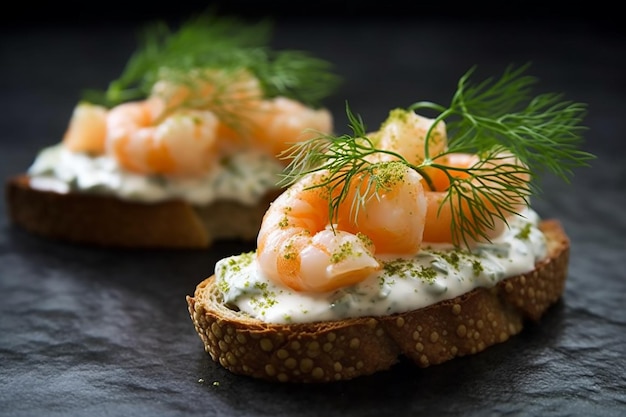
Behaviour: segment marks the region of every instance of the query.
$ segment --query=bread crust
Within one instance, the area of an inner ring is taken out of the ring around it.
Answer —
[[[570,242],[558,220],[545,220],[539,225],[548,238],[548,257],[537,264],[533,271],[503,280],[491,288],[478,288],[453,299],[443,301],[422,309],[380,317],[367,317],[325,322],[289,324],[269,324],[234,311],[224,306],[215,284],[215,276],[208,277],[198,285],[193,296],[186,296],[189,314],[196,330],[212,359],[234,373],[272,381],[310,383],[346,380],[391,368],[403,356],[410,358],[419,367],[428,367],[459,357],[477,353],[495,344],[504,342],[521,331],[526,320],[538,321],[548,308],[561,298],[567,275]]]
[[[256,238],[264,213],[278,194],[278,190],[267,193],[258,204],[251,206],[232,201],[220,201],[204,206],[196,206],[181,200],[152,203],[131,202],[109,196],[72,192],[65,194],[31,188],[29,175],[21,174],[8,179],[4,187],[9,219],[15,224],[34,234],[49,238],[82,244],[126,248],[177,248],[200,249],[210,247],[216,240],[233,239],[252,241]]]

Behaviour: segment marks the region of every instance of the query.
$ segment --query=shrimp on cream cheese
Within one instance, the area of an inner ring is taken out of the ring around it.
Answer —
[[[138,49],[132,55],[121,74],[103,90],[88,89],[75,107],[61,142],[55,146],[54,156],[58,155],[59,167],[37,164],[45,172],[72,172],[85,177],[74,168],[80,161],[89,166],[98,180],[73,181],[68,187],[80,184],[116,193],[125,186],[137,188],[139,183],[150,182],[149,186],[172,189],[207,182],[249,181],[265,188],[276,188],[274,184],[266,185],[264,180],[239,176],[231,162],[243,158],[252,162],[248,173],[260,169],[276,173],[287,165],[279,155],[293,144],[319,134],[329,134],[334,130],[331,112],[320,102],[333,92],[342,79],[332,71],[332,64],[303,51],[291,50],[279,51],[268,47],[273,26],[267,20],[252,24],[236,18],[223,18],[210,13],[190,19],[175,30],[169,30],[161,21],[146,27]],[[112,175],[122,178],[117,187],[103,182]],[[60,182],[69,182],[70,175],[57,175]]]
[[[261,270],[271,279],[297,291],[326,292],[362,281],[382,266],[374,255],[386,253],[411,255],[419,252],[426,213],[426,203],[420,174],[397,162],[378,163],[369,175],[381,176],[383,187],[375,194],[363,194],[364,203],[356,215],[350,202],[357,191],[357,187],[348,191],[348,196],[340,207],[335,225],[329,217],[328,203],[331,192],[324,183],[328,175],[327,171],[318,171],[301,178],[273,202],[264,217],[258,237],[257,259]],[[359,186],[365,186],[368,178],[362,178]]]
[[[371,134],[371,143],[378,148],[376,153],[363,153],[362,163],[353,172],[347,165],[333,171],[325,167],[314,169],[301,177],[275,201],[265,215],[258,237],[257,261],[260,269],[267,277],[296,291],[326,292],[361,282],[381,268],[380,259],[392,256],[407,258],[419,253],[423,243],[444,243],[452,245],[470,245],[499,236],[504,230],[508,219],[527,205],[526,198],[530,176],[524,164],[503,147],[481,155],[448,151],[445,125],[409,111],[395,110],[377,131]],[[469,237],[460,235],[459,228],[471,231]],[[345,154],[336,153],[343,158],[350,158]],[[485,207],[478,213],[476,207]]]
[[[333,128],[332,116],[326,108],[314,109],[287,97],[277,97],[270,99],[260,99],[262,93],[257,79],[250,75],[243,79],[238,75],[236,81],[224,91],[204,80],[196,91],[184,85],[177,85],[163,81],[156,84],[151,95],[146,100],[126,102],[109,109],[88,103],[79,103],[75,108],[62,144],[69,150],[75,152],[87,152],[94,155],[106,154],[114,159],[120,167],[131,172],[147,175],[155,174],[179,176],[201,175],[223,156],[245,149],[253,148],[275,157],[294,143],[320,133],[330,133]],[[202,101],[208,104],[203,108],[194,108],[193,103]]]

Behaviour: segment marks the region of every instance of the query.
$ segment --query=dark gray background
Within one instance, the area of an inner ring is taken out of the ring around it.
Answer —
[[[587,9],[544,9],[529,3],[511,3],[507,12],[430,4],[414,14],[389,1],[387,9],[364,8],[357,2],[322,2],[299,4],[278,1],[271,9],[262,9],[259,2],[237,1],[222,9],[250,17],[276,17],[275,48],[305,49],[333,62],[345,81],[336,95],[327,101],[339,133],[348,132],[344,108],[345,99],[372,129],[385,119],[389,110],[424,99],[447,105],[461,75],[475,64],[480,77],[499,73],[509,64],[533,63],[529,72],[539,78],[538,91],[563,92],[568,99],[589,104],[585,149],[599,156],[589,168],[579,169],[570,185],[546,177],[543,193],[532,201],[541,216],[561,219],[572,241],[570,271],[563,299],[549,311],[539,325],[530,325],[519,335],[480,354],[422,370],[402,361],[390,371],[351,381],[324,385],[279,385],[233,376],[209,360],[187,314],[185,298],[223,256],[251,249],[253,245],[226,241],[207,251],[123,251],[74,246],[30,236],[8,223],[3,199],[0,203],[0,416],[113,415],[300,416],[465,415],[617,416],[626,410],[626,311],[626,249],[626,173],[623,141],[626,136],[626,38],[617,21],[616,12],[586,3]],[[2,180],[26,170],[40,148],[58,142],[83,88],[103,88],[120,73],[135,45],[137,25],[155,18],[176,20],[200,9],[199,3],[153,7],[107,3],[88,8],[63,2],[38,7],[22,2],[12,14],[4,12],[0,38],[0,176]]]

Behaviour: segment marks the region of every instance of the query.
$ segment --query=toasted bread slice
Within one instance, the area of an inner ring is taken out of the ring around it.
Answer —
[[[420,309],[381,317],[366,317],[327,322],[288,324],[274,324],[266,323],[231,309],[224,305],[213,276],[198,284],[193,297],[187,296],[188,309],[195,328],[212,359],[234,373],[268,380],[286,382],[324,382],[350,379],[390,368],[403,355],[411,359],[419,368],[434,365],[462,356],[478,353],[490,346],[503,342],[521,331],[526,320],[538,321],[550,306],[560,299],[565,285],[569,256],[569,240],[560,223],[555,220],[544,220],[540,226],[548,240],[548,257],[537,264],[533,271],[503,280],[491,288],[477,288],[461,296]]]
[[[5,189],[9,220],[34,234],[75,243],[128,248],[208,248],[215,240],[234,239],[252,241],[256,238],[263,216],[272,200],[278,195],[278,190],[266,194],[256,205],[250,206],[234,201],[220,201],[204,206],[193,205],[182,200],[153,203],[130,202],[109,196],[72,192],[64,194],[36,189],[30,186],[30,178],[25,174],[12,177],[7,181]]]

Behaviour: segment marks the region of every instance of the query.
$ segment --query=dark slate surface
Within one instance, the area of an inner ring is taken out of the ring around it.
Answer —
[[[0,201],[0,416],[202,415],[207,416],[327,416],[438,415],[619,416],[626,410],[626,267],[626,169],[623,143],[626,130],[626,36],[614,26],[590,19],[446,19],[442,17],[394,19],[302,19],[291,17],[278,20],[275,47],[305,49],[334,62],[347,82],[328,104],[335,116],[338,132],[347,132],[344,100],[374,128],[391,108],[426,99],[446,105],[459,77],[474,64],[482,75],[497,74],[508,64],[532,62],[530,73],[540,78],[539,90],[564,93],[568,99],[589,103],[585,149],[598,155],[591,168],[580,169],[569,186],[549,178],[544,181],[544,193],[532,202],[542,217],[560,217],[572,241],[570,271],[563,299],[536,325],[530,325],[519,335],[482,353],[423,370],[403,362],[386,372],[341,383],[305,386],[272,384],[232,375],[215,365],[203,350],[186,311],[185,297],[213,268],[218,258],[251,249],[251,245],[225,241],[209,251],[122,251],[73,246],[28,235],[8,223],[4,201]],[[0,179],[26,170],[40,147],[58,142],[82,88],[103,86],[118,74],[135,45],[135,23],[98,21],[88,25],[62,24],[15,24],[2,27],[0,37]]]

